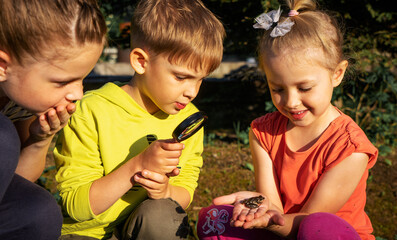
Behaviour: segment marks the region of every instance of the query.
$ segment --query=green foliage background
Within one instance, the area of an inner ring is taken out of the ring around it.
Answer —
[[[349,59],[350,67],[343,86],[336,89],[334,96],[334,103],[353,118],[367,134],[371,141],[378,146],[382,154],[388,154],[396,144],[397,118],[396,96],[397,92],[396,73],[397,23],[396,19],[397,13],[396,9],[391,6],[390,2],[383,0],[326,0],[318,0],[320,9],[325,9],[338,18],[341,27],[345,34],[345,54]],[[219,16],[224,23],[227,30],[227,37],[225,41],[225,54],[235,54],[239,56],[256,56],[257,33],[252,29],[253,18],[261,13],[278,7],[278,1],[272,0],[265,1],[209,0],[204,1],[209,8]],[[281,2],[282,8],[287,11],[285,5]],[[273,110],[270,106],[268,110]]]
[[[390,1],[382,0],[318,0],[319,8],[325,9],[338,18],[341,26],[345,33],[345,52],[350,62],[350,67],[343,86],[336,89],[334,96],[334,103],[353,118],[365,131],[372,142],[378,146],[382,153],[388,153],[396,146],[397,118],[396,94],[397,90],[396,76],[397,72],[396,50],[397,46],[396,18],[397,10]],[[224,56],[233,56],[239,59],[245,59],[249,57],[256,57],[256,48],[258,36],[258,32],[253,29],[254,18],[263,12],[275,9],[281,4],[282,9],[288,11],[283,1],[271,0],[203,0],[204,4],[219,17],[225,26],[227,34],[224,44],[225,48]],[[122,43],[123,47],[128,47],[128,36],[119,31],[119,23],[129,21],[133,12],[136,0],[101,0],[100,4],[107,19],[109,30],[109,45],[117,45]],[[233,102],[233,93],[223,97],[220,90],[218,99],[224,97]],[[271,103],[262,104],[268,111],[272,110]],[[241,99],[241,95],[235,94],[236,98]],[[207,98],[207,102],[212,100]]]

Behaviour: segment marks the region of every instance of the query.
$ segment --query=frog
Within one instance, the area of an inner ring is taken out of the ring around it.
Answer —
[[[261,195],[258,196],[249,198],[248,198],[241,201],[240,203],[245,205],[247,208],[254,209],[259,207],[265,198]]]

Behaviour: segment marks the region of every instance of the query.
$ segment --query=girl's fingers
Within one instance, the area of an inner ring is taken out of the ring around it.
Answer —
[[[255,211],[254,216],[255,218],[259,218],[260,217],[266,213],[268,209],[267,207],[263,207],[261,206]]]
[[[76,107],[75,103],[69,103],[66,107],[66,109],[69,115],[73,114],[75,112],[76,108]]]
[[[250,210],[245,208],[241,210],[239,215],[237,219],[241,221],[245,221],[247,217],[250,212]]]
[[[42,126],[43,131],[47,131],[48,132],[52,130],[55,131],[59,131],[68,121],[71,115],[69,112],[70,111],[66,108],[69,106],[64,107],[66,106],[60,105],[62,106],[59,106],[54,109],[49,110],[46,115],[47,115],[47,123],[50,127],[50,129],[44,128]],[[43,123],[40,125],[45,126],[43,125],[45,123],[44,122],[40,122]],[[75,106],[70,108],[75,109]]]
[[[245,220],[248,221],[252,221],[255,217],[256,219],[257,213],[261,210],[258,208],[256,209],[250,209],[248,214],[247,215]]]
[[[48,122],[52,130],[57,129],[59,128],[60,124],[61,124],[56,111],[54,110],[56,109],[51,109],[47,114]]]
[[[214,205],[223,205],[234,204],[236,200],[236,195],[234,194],[231,194],[222,196],[216,198],[212,201]]]
[[[69,119],[71,115],[67,110],[65,107],[61,106],[60,106],[56,108],[57,112],[57,113],[60,123],[61,126],[65,124],[66,124]]]
[[[270,219],[270,215],[266,213],[266,214],[262,216],[259,218],[252,219],[252,221],[248,221],[243,224],[243,228],[248,229],[254,228],[258,228],[267,227],[269,224]]]
[[[234,227],[242,227],[243,226],[245,222],[243,221],[235,220],[231,220],[230,225]]]
[[[255,209],[243,208],[238,215],[237,219],[241,221],[249,221],[253,219],[254,219],[254,215],[257,210],[258,209]]]
[[[274,224],[283,226],[285,224],[285,220],[282,214],[277,211],[273,210],[269,210],[268,212],[270,216],[271,223]]]
[[[268,210],[270,211],[266,211],[266,213],[257,218],[258,217],[256,217],[250,221],[246,221],[243,225],[243,228],[247,229],[254,228],[265,228],[270,226],[271,225],[279,225],[281,226],[285,224],[285,221],[282,215],[276,211],[272,210]]]
[[[51,129],[50,125],[48,123],[47,118],[45,114],[44,114],[40,116],[39,119],[39,124],[42,132],[49,132]]]
[[[244,221],[245,220],[245,216],[248,214],[248,210],[241,206],[241,204],[236,203],[233,209],[233,214],[232,219],[235,220],[240,220]]]

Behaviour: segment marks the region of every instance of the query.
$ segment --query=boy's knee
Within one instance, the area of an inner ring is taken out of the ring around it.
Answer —
[[[311,214],[304,218],[300,225],[297,239],[302,240],[312,240],[316,239],[321,240],[330,240],[334,239],[349,240],[360,240],[359,235],[351,225],[343,219],[339,217],[334,214],[321,212]]]
[[[128,222],[127,233],[133,239],[176,239],[187,238],[189,231],[189,226],[187,214],[184,210],[178,203],[171,199],[162,199],[156,200],[148,199],[138,206],[138,207],[132,215]]]

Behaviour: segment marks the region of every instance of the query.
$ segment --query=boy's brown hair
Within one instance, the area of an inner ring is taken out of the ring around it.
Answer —
[[[105,21],[96,0],[0,0],[0,49],[10,55],[11,59],[22,65],[29,59],[41,59],[44,57],[49,60],[57,56],[54,52],[50,57],[47,53],[56,48],[63,47],[66,51],[68,47],[83,46],[87,43],[96,43],[101,44],[105,43],[106,33],[107,30]]]
[[[223,39],[225,35],[225,31],[223,25],[214,15],[210,10],[208,10],[200,0],[143,0],[138,3],[133,16],[131,27],[131,48],[141,48],[149,52],[152,57],[162,54],[167,54],[170,62],[178,64],[187,64],[188,68],[205,70],[209,73],[215,70],[219,65],[222,59],[223,51]]]

